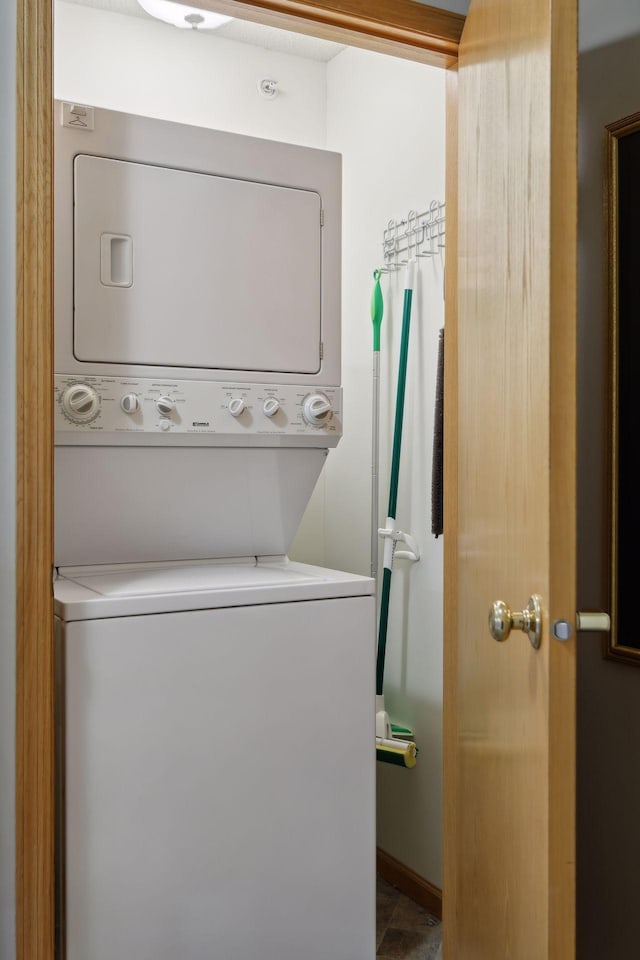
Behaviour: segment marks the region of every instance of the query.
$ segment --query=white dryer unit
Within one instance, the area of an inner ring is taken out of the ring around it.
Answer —
[[[57,638],[63,698],[59,736],[65,799],[60,806],[62,956],[70,960],[106,960],[147,957],[156,960],[373,960],[375,953],[374,729],[372,716],[374,609],[371,580],[297,564],[245,562],[64,569],[56,585]]]
[[[55,556],[57,565],[173,560],[286,554],[330,448],[342,435],[340,358],[341,157],[335,153],[86,107],[87,127],[67,123],[71,115],[61,102],[55,141],[55,341],[56,439]]]
[[[189,379],[338,386],[340,381],[341,157],[336,153],[87,107],[92,112],[93,128],[58,125],[55,138],[56,200],[55,369],[59,374],[151,377],[160,380]],[[60,120],[65,117],[64,104],[57,102]]]

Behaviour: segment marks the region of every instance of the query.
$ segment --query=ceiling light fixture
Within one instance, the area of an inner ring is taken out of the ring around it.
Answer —
[[[180,28],[199,30],[213,30],[232,20],[234,18],[192,6],[188,6],[169,0],[138,0],[139,4],[145,12],[155,18]]]

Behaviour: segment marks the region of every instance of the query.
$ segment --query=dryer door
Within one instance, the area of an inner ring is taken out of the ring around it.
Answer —
[[[74,265],[74,354],[79,361],[305,374],[320,370],[321,312],[321,198],[317,192],[81,154],[75,158]]]

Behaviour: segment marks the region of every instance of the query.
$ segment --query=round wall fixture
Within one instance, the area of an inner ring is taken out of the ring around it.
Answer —
[[[192,6],[188,6],[168,0],[138,0],[139,4],[146,13],[155,18],[180,28],[199,30],[213,30],[232,20],[234,18]]]
[[[274,99],[278,93],[278,82],[277,80],[265,78],[258,82],[258,89],[262,96],[268,99]]]

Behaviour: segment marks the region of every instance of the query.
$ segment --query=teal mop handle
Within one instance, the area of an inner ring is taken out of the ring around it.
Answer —
[[[412,300],[413,292],[412,288],[407,288],[404,292],[403,319],[396,400],[393,447],[388,510],[388,516],[395,519],[396,514],[403,428],[409,337]]]
[[[388,622],[388,616],[391,581],[391,569],[385,567],[383,571],[383,578],[381,595],[376,670],[376,695],[383,695],[384,675]]]
[[[403,316],[396,400],[393,447],[388,510],[388,518],[394,521],[397,507],[398,487],[402,440],[411,311],[413,292],[414,261],[410,261],[407,268],[407,279],[404,293]],[[384,670],[387,638],[389,605],[392,571],[393,547],[392,543],[385,543],[385,556],[381,596],[376,673],[376,694],[381,695],[383,691]]]

